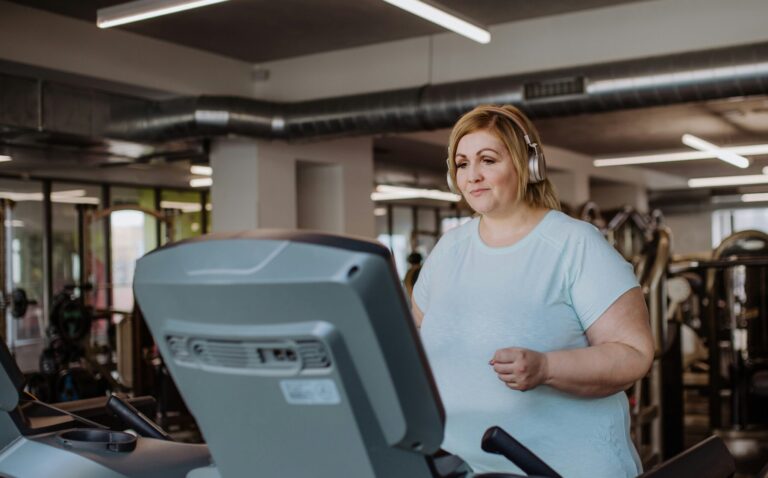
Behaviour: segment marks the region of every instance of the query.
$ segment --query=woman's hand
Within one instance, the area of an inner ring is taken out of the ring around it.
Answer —
[[[532,389],[542,384],[547,380],[548,370],[547,356],[543,353],[527,349],[511,347],[497,350],[490,364],[500,379],[511,389],[523,391]]]

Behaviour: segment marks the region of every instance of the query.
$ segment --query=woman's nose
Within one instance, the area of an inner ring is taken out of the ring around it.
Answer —
[[[482,175],[479,167],[475,166],[469,166],[468,176],[468,180],[471,184],[472,183],[476,182],[482,179]]]

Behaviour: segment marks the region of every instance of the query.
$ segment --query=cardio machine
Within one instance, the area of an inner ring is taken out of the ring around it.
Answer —
[[[152,425],[132,408],[116,396],[109,400],[108,408],[123,415],[125,427],[148,432],[158,438],[148,438],[110,429],[104,425],[40,402],[23,391],[25,383],[23,376],[4,342],[0,339],[0,478],[36,478],[52,476],[68,478],[186,478],[190,471],[210,464],[210,455],[205,445],[177,443],[166,439],[159,430],[152,430]],[[42,419],[35,411],[40,408],[48,408],[54,414]]]
[[[299,232],[265,231],[207,236],[164,247],[145,256],[137,264],[133,291],[168,367],[208,443],[215,465],[192,471],[188,477],[327,478],[458,478],[472,475],[455,457],[434,459],[442,440],[444,416],[442,406],[388,250],[377,243],[345,237]],[[643,476],[657,478],[693,476],[723,478],[733,474],[733,460],[721,441],[714,437]],[[492,428],[478,446],[511,459],[527,476],[560,476],[500,429]],[[474,477],[499,478],[521,475],[490,473]]]

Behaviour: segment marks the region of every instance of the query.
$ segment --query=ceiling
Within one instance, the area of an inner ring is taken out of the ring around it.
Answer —
[[[683,134],[689,133],[720,146],[768,143],[768,97],[759,97],[674,105],[540,120],[536,122],[544,144],[550,144],[591,156],[631,155],[635,153],[644,154],[659,152],[691,150],[680,141]],[[717,159],[643,165],[645,168],[686,177],[726,176],[752,173],[760,174],[763,166],[768,166],[768,156],[751,157],[752,165],[746,169],[741,169]]]
[[[124,30],[254,63],[439,33],[443,29],[379,0],[231,0],[223,3],[119,27]],[[686,150],[679,139],[685,133],[691,133],[721,146],[768,142],[768,98],[760,97],[683,104],[536,120],[544,143],[592,156],[603,156]],[[440,0],[441,4],[460,12],[465,16],[487,25],[628,3],[634,0]],[[386,135],[376,138],[374,157],[378,165],[389,165],[379,170],[414,170],[434,174],[443,171],[447,130],[429,134],[431,141],[421,141],[418,135]],[[92,160],[77,161],[72,155],[54,160],[50,151],[26,152],[27,166],[19,161],[14,167],[23,169],[23,173],[51,175],[51,166],[59,176],[63,165],[71,161],[92,166],[94,178],[107,180],[120,173],[143,175],[146,168],[147,180],[167,181],[179,171],[179,166],[160,157],[152,163],[159,175],[152,175],[148,164],[112,168],[110,157],[97,148],[91,148]],[[759,173],[768,163],[768,156],[752,158],[752,165],[745,172],[716,159],[642,166],[654,170],[686,177],[699,177]],[[121,3],[125,0],[11,0],[17,3],[94,23],[97,9]],[[173,181],[184,184],[186,176]],[[10,166],[1,165],[0,174]]]
[[[683,104],[535,120],[544,146],[556,146],[590,156],[600,157],[690,150],[681,141],[682,134],[691,133],[719,146],[768,143],[768,97],[762,97]],[[447,143],[448,129],[436,132],[403,136],[385,136],[376,140],[376,153],[379,160],[401,166],[410,165],[424,170],[443,171],[446,148],[440,144]],[[740,169],[717,159],[643,165],[644,168],[685,177],[702,177],[747,174],[760,174],[764,166],[768,166],[768,155],[750,157],[752,163],[748,169]]]
[[[226,2],[117,27],[119,29],[253,63],[268,61],[409,38],[444,33],[445,29],[379,0],[231,0]],[[489,25],[633,2],[637,0],[440,0],[440,4],[479,24]],[[127,0],[10,0],[16,3],[84,20],[95,24],[98,9],[123,3]]]

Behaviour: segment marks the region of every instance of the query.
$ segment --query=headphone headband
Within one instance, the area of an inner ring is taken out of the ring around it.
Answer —
[[[542,182],[546,179],[546,167],[544,155],[538,144],[531,140],[526,126],[520,118],[512,112],[502,107],[488,105],[482,108],[487,111],[507,119],[513,123],[521,132],[528,149],[528,183],[531,184]],[[456,194],[460,194],[457,186],[455,185],[450,173],[451,164],[451,157],[447,158],[448,166],[448,185],[450,190]]]

